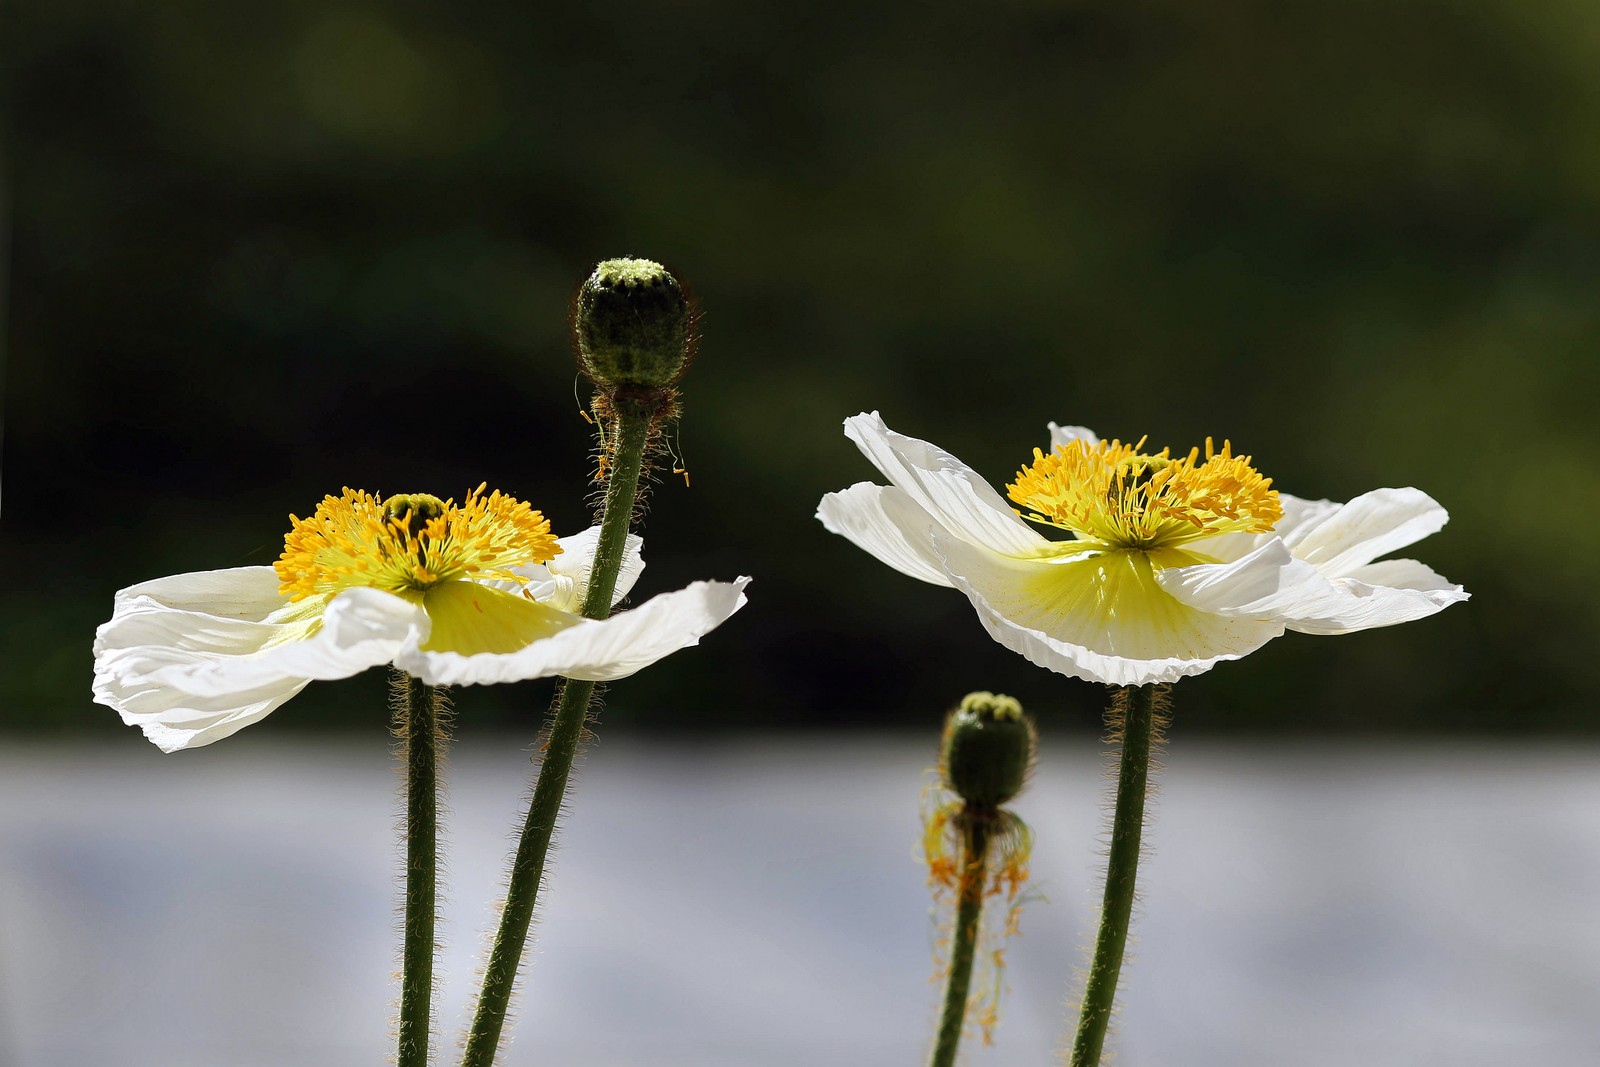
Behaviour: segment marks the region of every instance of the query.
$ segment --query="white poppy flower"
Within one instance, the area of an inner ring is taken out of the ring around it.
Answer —
[[[276,565],[183,574],[135,585],[116,594],[113,617],[96,631],[94,695],[166,752],[211,743],[259,720],[314,681],[347,677],[390,662],[430,685],[492,683],[558,675],[601,682],[625,677],[681,648],[695,644],[745,603],[746,577],[733,582],[697,582],[599,622],[578,615],[598,542],[598,528],[557,540],[540,512],[497,491],[485,496],[481,485],[459,505],[424,494],[379,498],[353,489],[324,499],[310,519],[295,519]],[[613,602],[627,594],[642,568],[639,538],[630,535]]]
[[[964,463],[927,442],[893,433],[875,411],[845,420],[845,432],[892,484],[861,483],[824,497],[816,514],[825,526],[907,575],[964,592],[993,638],[1039,665],[1064,674],[1119,686],[1167,682],[1246,655],[1287,630],[1334,635],[1428,616],[1469,595],[1418,561],[1376,559],[1440,529],[1448,519],[1444,508],[1416,488],[1373,490],[1345,504],[1303,500],[1280,493],[1226,443],[1178,457],[1100,438],[1084,428],[1050,425],[1052,450],[1035,454],[1007,490],[1015,509]],[[1068,539],[1044,538],[1024,518],[1068,532]]]

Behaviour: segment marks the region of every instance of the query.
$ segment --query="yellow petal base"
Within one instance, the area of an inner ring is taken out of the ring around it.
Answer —
[[[430,638],[421,646],[424,651],[447,651],[466,655],[515,652],[538,640],[549,637],[583,621],[578,617],[515,594],[470,582],[444,582],[423,594],[422,603],[432,623]]]

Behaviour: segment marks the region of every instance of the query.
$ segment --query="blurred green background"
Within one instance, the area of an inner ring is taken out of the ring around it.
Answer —
[[[876,407],[896,430],[935,441],[1002,483],[1060,421],[1178,446],[1227,436],[1288,492],[1341,499],[1380,485],[1420,485],[1451,509],[1451,525],[1411,552],[1472,591],[1474,601],[1413,625],[1329,640],[1293,635],[1179,688],[1178,730],[1252,732],[1591,731],[1600,666],[1600,482],[1592,452],[1600,315],[1600,28],[1591,5],[1562,0],[1377,3],[891,3],[836,9],[729,1],[556,6],[58,1],[9,6],[3,19],[9,260],[0,602],[7,729],[109,735],[127,729],[89,699],[91,637],[117,588],[161,574],[273,561],[288,519],[342,486],[458,495],[483,480],[530,500],[567,533],[586,525],[591,432],[580,418],[566,324],[569,296],[596,259],[632,253],[666,261],[701,299],[703,346],[686,386],[680,452],[693,484],[663,474],[648,519],[644,595],[704,577],[755,576],[749,607],[703,644],[611,689],[606,726],[671,731],[931,722],[969,688],[1011,691],[1051,726],[1094,729],[1104,693],[1045,672],[989,642],[962,596],[903,578],[823,529],[811,516],[820,494],[876,475],[839,431],[843,417]],[[313,685],[266,729],[374,729],[384,679]],[[550,688],[542,683],[460,693],[458,729],[532,728]]]

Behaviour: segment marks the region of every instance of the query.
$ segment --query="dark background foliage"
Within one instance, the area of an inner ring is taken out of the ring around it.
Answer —
[[[1561,0],[1386,3],[933,3],[825,7],[727,2],[569,6],[58,1],[9,6],[4,31],[10,224],[3,509],[4,722],[19,729],[123,730],[88,698],[91,635],[118,588],[159,574],[272,561],[288,521],[342,486],[458,495],[483,480],[533,501],[565,532],[586,524],[591,431],[579,417],[566,323],[569,295],[596,259],[632,253],[666,261],[700,296],[703,340],[677,442],[693,486],[663,473],[649,512],[645,595],[701,578],[754,574],[750,606],[699,648],[613,688],[607,722],[670,730],[927,722],[972,687],[1011,691],[1048,721],[1092,726],[1103,694],[1038,669],[988,641],[961,595],[907,580],[822,529],[811,516],[819,495],[875,474],[839,432],[844,416],[876,407],[897,430],[936,441],[1000,483],[1028,457],[1050,419],[1179,446],[1227,436],[1291,493],[1342,499],[1378,485],[1421,485],[1451,509],[1452,524],[1413,552],[1474,592],[1472,603],[1402,628],[1326,640],[1293,635],[1184,685],[1177,701],[1183,731],[1526,731],[1591,729],[1600,635],[1592,426],[1600,332],[1600,46],[1590,6]],[[383,680],[315,685],[273,717],[275,728],[371,727]],[[534,684],[460,693],[461,730],[531,723],[547,695]]]

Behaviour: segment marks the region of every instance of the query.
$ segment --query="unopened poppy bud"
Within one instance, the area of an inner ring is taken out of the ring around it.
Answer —
[[[680,283],[661,264],[644,259],[622,258],[600,262],[578,292],[573,325],[581,364],[586,375],[603,388],[630,387],[669,388],[681,377],[689,357],[692,318],[691,305]]]
[[[981,691],[968,694],[946,720],[941,753],[941,773],[945,786],[973,806],[995,809],[1021,792],[1032,767],[1037,738],[1032,722],[1024,713],[1019,702],[1008,696]]]

